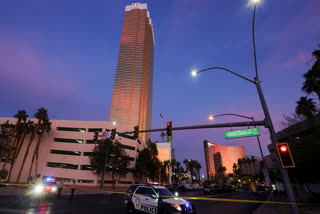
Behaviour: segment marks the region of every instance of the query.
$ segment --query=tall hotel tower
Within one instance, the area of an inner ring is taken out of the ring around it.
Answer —
[[[154,41],[153,29],[149,12],[148,13],[147,4],[134,3],[134,4],[126,6],[123,25],[119,52],[115,78],[111,106],[109,120],[126,129],[133,131],[134,126],[139,125],[140,130],[151,129],[152,103],[153,73]],[[141,133],[140,135],[144,141],[150,139],[151,135],[150,133]]]

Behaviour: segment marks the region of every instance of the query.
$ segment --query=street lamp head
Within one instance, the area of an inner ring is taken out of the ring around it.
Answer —
[[[116,125],[116,121],[113,121],[113,125]]]
[[[260,0],[251,0],[253,4],[257,4],[260,3]]]
[[[194,78],[196,76],[198,72],[194,70],[191,72],[191,74]]]
[[[209,120],[214,120],[214,116],[212,115],[210,115],[209,118]]]

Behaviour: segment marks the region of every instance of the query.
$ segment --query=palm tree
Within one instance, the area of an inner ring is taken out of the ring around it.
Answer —
[[[236,173],[237,168],[237,164],[235,163],[233,163],[233,172]]]
[[[180,172],[181,163],[178,161],[176,161],[176,167],[175,165],[176,169],[176,177],[177,179],[176,180],[178,184],[179,182],[181,171]]]
[[[170,164],[172,173],[172,184],[173,182],[174,184],[176,179],[174,178],[177,176],[173,175],[173,173],[175,173],[176,159],[172,159]]]
[[[34,116],[38,119],[37,125],[35,129],[30,138],[25,154],[23,160],[18,176],[17,175],[16,183],[18,183],[23,169],[24,167],[25,162],[29,152],[29,150],[31,146],[33,140],[39,128],[42,121],[47,118],[47,110],[44,108],[39,108],[35,114]]]
[[[39,138],[37,144],[35,151],[36,157],[35,173],[35,177],[37,173],[38,160],[38,156],[40,145],[41,140],[45,132],[47,132],[47,133],[51,131],[51,121],[50,123],[48,118],[47,120],[45,120],[42,124],[42,125]]]
[[[168,136],[163,132],[161,132],[160,137],[162,138],[162,142],[164,142],[164,137]]]
[[[241,175],[239,174],[243,172],[241,172],[242,164],[242,160],[240,157],[238,160],[238,165],[239,175]]]
[[[256,167],[255,169],[256,158],[253,156],[252,155],[250,159],[253,164],[253,167],[254,171],[253,175],[256,175]]]
[[[15,135],[18,127],[21,121],[21,120],[26,121],[26,120],[28,116],[25,110],[19,110],[17,114],[13,116],[16,118],[17,118],[16,124],[13,132],[12,133],[11,137],[10,138],[9,144],[8,144],[7,148],[3,154],[1,155],[0,160],[2,160],[2,159],[6,154],[8,150],[13,150],[12,149],[11,145],[11,142],[13,139],[14,138],[14,142],[13,140],[12,145],[15,144],[16,141],[18,136],[14,137],[14,135]],[[9,148],[11,147],[11,149]]]
[[[165,172],[167,169],[169,174],[170,163],[170,160],[167,160],[163,162],[165,168]],[[169,175],[168,178],[169,180]],[[169,184],[169,181],[168,182]]]
[[[315,93],[316,93],[320,101],[320,50],[315,50],[312,54],[316,59],[316,61],[310,70],[306,73],[303,76],[305,80],[303,84],[302,90],[308,94]]]
[[[23,133],[22,138],[19,143],[18,146],[18,147],[14,152],[11,166],[10,167],[9,174],[8,172],[7,182],[10,182],[11,174],[14,166],[16,162],[15,161],[19,154],[24,143],[25,138],[29,133],[34,131],[35,127],[34,123],[32,121],[28,120],[28,122],[24,123],[23,129]]]
[[[309,119],[313,119],[312,118],[317,111],[315,103],[312,98],[308,99],[305,95],[305,97],[301,97],[299,101],[297,101],[297,106],[295,110],[296,113],[301,116],[302,115]]]
[[[5,161],[6,160],[3,166],[3,170],[4,169],[7,163],[10,162],[11,162],[12,165],[13,160],[12,153],[16,153],[15,152],[17,149],[17,147],[21,139],[23,131],[23,127],[25,123],[26,122],[22,123],[20,122],[18,125],[17,130],[16,128],[16,133],[15,138],[13,142],[13,144],[11,148],[8,152],[5,157]]]

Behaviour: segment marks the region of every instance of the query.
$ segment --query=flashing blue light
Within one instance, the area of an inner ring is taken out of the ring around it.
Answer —
[[[158,182],[153,182],[154,185],[158,185]]]
[[[190,205],[191,204],[187,203],[185,205],[188,210],[190,206]]]
[[[55,181],[55,179],[51,177],[47,177],[46,180],[47,182],[54,181]]]

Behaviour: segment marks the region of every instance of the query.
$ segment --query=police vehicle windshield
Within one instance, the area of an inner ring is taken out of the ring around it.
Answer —
[[[160,196],[174,196],[168,189],[164,188],[157,188],[155,189]]]

